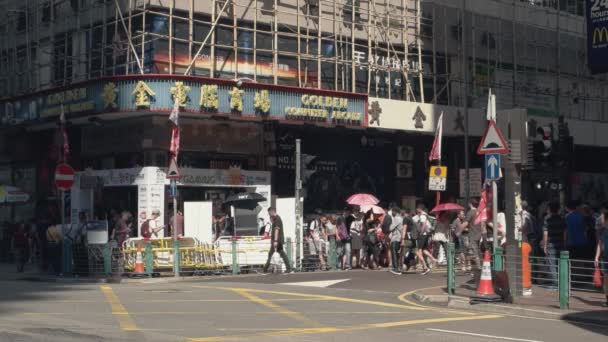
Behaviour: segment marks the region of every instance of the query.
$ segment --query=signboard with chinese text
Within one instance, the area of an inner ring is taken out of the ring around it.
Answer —
[[[180,111],[184,114],[235,116],[246,118],[260,118],[289,121],[312,122],[331,125],[366,126],[365,118],[367,101],[367,95],[335,92],[315,89],[288,87],[245,82],[237,89],[236,82],[198,77],[144,76],[133,75],[102,79],[76,84],[69,88],[21,97],[0,102],[0,125],[12,125],[30,122],[41,122],[55,120],[60,115],[62,103],[68,120],[74,117],[113,112],[157,112],[168,113],[173,106],[174,98],[178,98],[182,105]]]

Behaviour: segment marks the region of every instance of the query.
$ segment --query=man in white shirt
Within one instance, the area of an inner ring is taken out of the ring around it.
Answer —
[[[152,210],[152,218],[145,221],[142,225],[140,235],[145,239],[151,239],[153,234],[156,239],[158,237],[158,233],[164,229],[164,226],[161,226],[157,219],[160,217],[160,210]]]
[[[319,260],[321,269],[325,271],[326,265],[324,255],[324,253],[327,249],[325,243],[324,235],[325,237],[324,224],[327,218],[319,214],[316,218],[311,221],[309,225],[309,229],[313,242],[318,253]]]

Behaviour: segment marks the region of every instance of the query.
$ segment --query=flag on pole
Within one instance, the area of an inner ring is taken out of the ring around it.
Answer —
[[[173,109],[170,113],[169,120],[173,122],[172,132],[171,139],[170,148],[170,152],[173,158],[177,159],[179,151],[180,145],[180,141],[179,118],[179,105],[178,101],[175,101]]]
[[[442,130],[443,112],[442,112],[439,118],[432,147],[432,149],[429,156],[429,161],[431,161],[436,160],[441,161],[442,138]]]
[[[492,120],[496,121],[496,98],[494,94],[493,95],[490,88],[488,91],[488,101],[486,113],[487,119],[488,121]]]
[[[179,105],[178,101],[175,101],[174,106],[170,114],[169,119],[169,120],[173,122],[175,126],[179,126]]]
[[[484,222],[487,222],[488,218],[492,215],[488,215],[488,209],[489,211],[488,202],[488,192],[485,186],[484,185],[481,192],[481,196],[475,217],[474,218],[474,225],[478,225]]]
[[[66,124],[64,108],[63,104],[61,104],[60,123],[60,128],[63,139],[63,161],[66,162],[69,156],[70,150],[69,142],[66,128]]]

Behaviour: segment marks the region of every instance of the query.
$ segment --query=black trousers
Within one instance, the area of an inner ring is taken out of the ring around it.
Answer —
[[[276,248],[276,250],[274,245],[275,244],[272,244],[268,254],[268,258],[263,270],[265,274],[267,272],[270,265],[271,260],[275,252],[278,252],[279,254],[286,266],[286,270],[287,272],[291,272],[291,265],[287,256],[283,248],[283,244],[278,244]]]

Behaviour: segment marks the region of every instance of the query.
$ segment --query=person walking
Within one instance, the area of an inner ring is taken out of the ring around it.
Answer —
[[[337,235],[339,255],[339,265],[342,270],[351,270],[351,243],[350,230],[346,224],[346,219],[338,216],[337,223]]]
[[[531,294],[532,278],[532,263],[530,263],[530,256],[534,256],[533,251],[533,247],[537,238],[535,235],[534,220],[532,215],[529,211],[529,206],[526,201],[522,201],[521,223],[522,251],[522,284],[525,295]]]
[[[160,210],[156,209],[152,211],[152,218],[143,222],[140,231],[140,235],[143,239],[147,240],[151,239],[153,235],[157,238],[160,231],[164,230],[165,227],[158,222],[158,218],[160,217]],[[123,214],[122,220],[126,231],[130,231],[128,224],[127,214],[124,211]]]
[[[337,229],[336,220],[335,216],[331,215],[327,220],[324,225],[326,234],[326,239],[329,244],[328,263],[329,269],[333,270],[337,269],[338,263],[338,257],[339,253],[337,243]]]
[[[381,227],[382,233],[380,236],[385,238],[380,239],[381,245],[381,252],[385,247],[386,251],[386,264],[388,264],[389,270],[392,266],[392,261],[390,244],[391,244],[390,236],[390,232],[393,226],[393,218],[395,214],[393,207],[389,207],[382,219]]]
[[[286,273],[293,273],[291,265],[287,256],[284,250],[284,230],[283,223],[281,217],[277,213],[275,208],[271,207],[268,210],[271,222],[271,244],[266,263],[263,269],[263,273],[268,273],[268,269],[270,265],[271,260],[275,252],[278,252],[286,266]]]
[[[567,226],[566,245],[565,247],[569,250],[571,260],[580,260],[584,258],[587,239],[586,235],[587,231],[583,214],[582,216],[580,206],[575,202],[572,201],[567,204],[565,218]]]
[[[407,272],[413,266],[415,266],[416,256],[417,255],[416,240],[418,239],[418,235],[417,226],[414,222],[410,214],[409,210],[402,211],[403,226],[403,230],[402,249],[400,259],[400,268],[403,272]],[[403,264],[405,264],[405,270],[403,270]]]
[[[122,249],[123,244],[130,236],[131,232],[131,228],[128,222],[128,216],[127,212],[123,212],[123,214],[116,218],[115,222],[115,226],[110,236],[110,239],[117,241],[117,246]],[[147,225],[148,220],[146,220],[141,226]]]
[[[182,239],[184,236],[184,216],[182,212],[178,208],[177,213],[177,219],[175,219],[175,217],[172,213],[169,220],[170,234],[171,238],[173,235],[174,229],[177,229],[177,235],[178,239]],[[172,212],[172,209],[169,210]]]
[[[17,225],[17,229],[13,235],[13,249],[15,253],[15,256],[17,268],[17,272],[20,273],[24,272],[25,268],[25,264],[28,260],[29,244],[29,238],[23,223]]]
[[[601,305],[604,307],[608,307],[608,211],[604,208],[601,212],[600,216],[598,219],[598,224],[599,228],[597,232],[597,241],[595,257],[594,262],[596,268],[600,268],[603,276],[603,290],[606,298],[606,302]]]
[[[464,224],[464,229],[462,233],[463,243],[465,250],[465,271],[470,272],[474,270],[480,270],[481,266],[480,253],[481,255],[480,247],[480,243],[482,239],[482,220],[478,218],[478,209],[479,201],[476,199],[471,199],[469,205],[469,209],[464,219],[463,226]]]
[[[559,203],[554,202],[549,205],[549,214],[545,220],[543,228],[543,236],[542,247],[547,259],[549,270],[548,279],[549,277],[549,285],[556,289],[558,285],[558,281],[557,277],[558,273],[558,267],[557,258],[559,257],[559,253],[565,246],[567,230],[567,225],[565,219],[559,214],[560,208]]]
[[[419,204],[416,209],[416,216],[414,216],[413,221],[417,226],[418,236],[416,243],[418,260],[422,266],[422,275],[425,275],[431,272],[432,265],[428,265],[427,261],[425,259],[425,255],[429,257],[433,263],[435,261],[431,254],[427,249],[429,246],[429,238],[431,230],[431,225],[429,216],[426,212],[426,208],[421,204]]]
[[[51,266],[55,275],[60,276],[62,272],[61,262],[62,250],[62,239],[59,227],[55,225],[49,227],[46,231],[46,238],[48,246],[48,254],[50,266]]]
[[[362,214],[358,213],[355,220],[351,224],[350,230],[352,259],[351,264],[353,268],[361,268],[361,252],[363,245],[362,233],[363,227],[363,223]]]
[[[401,248],[403,244],[404,239],[403,228],[403,218],[401,210],[395,207],[391,210],[393,215],[391,227],[390,232],[390,247],[392,263],[392,267],[390,270],[391,273],[398,275],[402,274],[401,268],[401,264],[400,259],[402,259]]]

